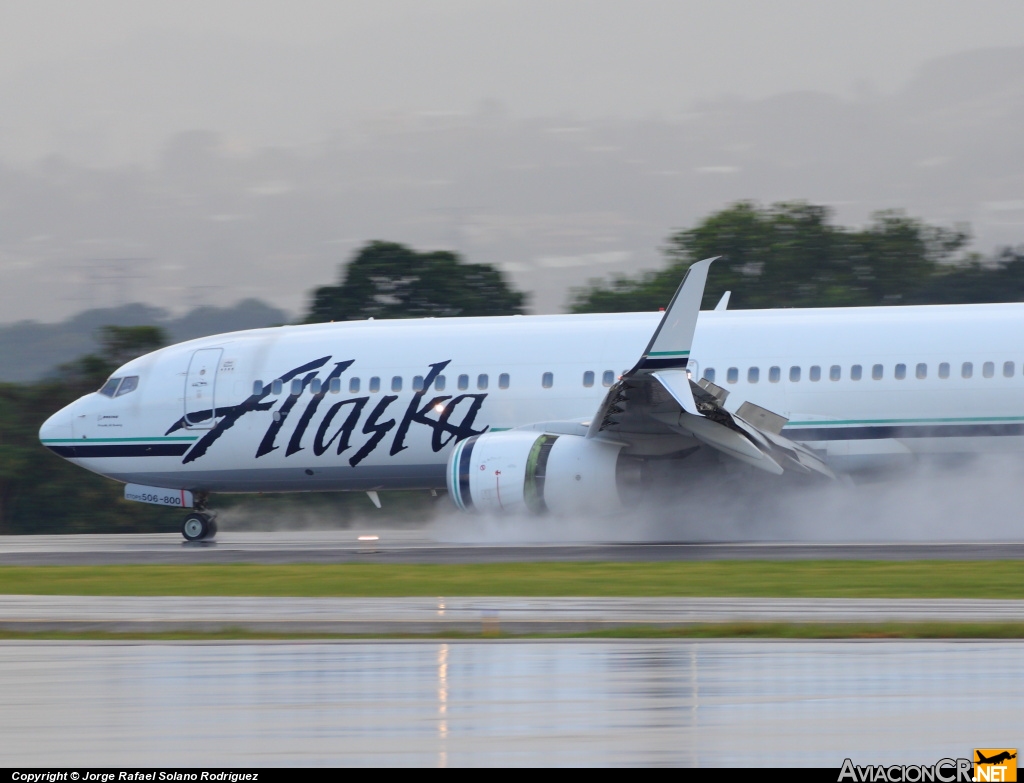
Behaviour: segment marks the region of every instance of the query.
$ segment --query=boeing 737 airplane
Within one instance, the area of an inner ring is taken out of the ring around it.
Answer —
[[[181,529],[186,540],[215,536],[215,516],[207,508],[210,493],[364,490],[377,503],[377,490],[447,490],[459,509],[484,513],[606,513],[629,505],[660,484],[678,485],[700,465],[724,469],[730,461],[774,474],[793,473],[829,477],[867,461],[898,455],[1024,450],[1024,352],[1020,335],[1024,304],[727,311],[698,312],[712,258],[693,264],[665,313],[488,317],[346,322],[261,329],[206,337],[156,351],[125,364],[96,392],[83,397],[51,416],[39,431],[43,445],[76,464],[125,484],[126,499],[190,509]]]

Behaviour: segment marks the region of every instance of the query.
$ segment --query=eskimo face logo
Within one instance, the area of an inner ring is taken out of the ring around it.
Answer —
[[[436,395],[428,399],[427,392],[451,360],[431,364],[420,389],[414,393],[401,418],[385,418],[391,405],[399,398],[396,394],[383,395],[369,411],[370,395],[352,397],[333,403],[320,416],[320,409],[331,381],[341,377],[355,360],[346,360],[335,363],[321,383],[321,391],[309,397],[286,444],[277,442],[281,430],[303,396],[294,394],[281,398],[270,398],[271,384],[266,384],[260,393],[254,393],[239,405],[188,413],[189,423],[207,421],[213,416],[220,420],[183,455],[182,463],[188,463],[202,458],[215,443],[242,418],[250,414],[270,410],[280,403],[254,455],[257,459],[284,447],[286,458],[309,447],[318,458],[332,449],[338,455],[355,447],[348,461],[353,468],[375,451],[392,431],[389,453],[392,457],[407,448],[405,441],[413,424],[432,429],[431,448],[436,453],[452,442],[485,432],[488,428],[474,429],[473,424],[487,394]],[[296,367],[278,377],[284,385],[301,378],[301,388],[304,392],[333,357],[326,356]],[[187,426],[183,416],[166,431],[166,436]],[[352,441],[358,434],[370,436],[356,448]]]

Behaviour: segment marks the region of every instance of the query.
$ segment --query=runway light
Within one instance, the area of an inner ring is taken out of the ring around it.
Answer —
[[[358,541],[375,541],[379,540],[379,536],[375,535],[362,535],[357,538]]]

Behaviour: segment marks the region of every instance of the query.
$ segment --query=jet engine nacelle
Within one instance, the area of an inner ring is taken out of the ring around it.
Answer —
[[[618,487],[619,482],[621,446],[574,435],[556,435],[524,430],[476,435],[458,443],[448,460],[447,483],[450,495],[461,510],[488,513],[538,514],[550,511],[557,514],[613,512],[622,508]]]

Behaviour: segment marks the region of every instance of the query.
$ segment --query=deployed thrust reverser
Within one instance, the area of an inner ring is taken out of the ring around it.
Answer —
[[[558,514],[615,512],[624,506],[619,492],[628,486],[633,473],[634,461],[620,454],[622,445],[575,435],[558,435],[523,430],[481,434],[461,441],[452,452],[447,465],[447,484],[450,495],[461,510],[483,513],[539,514],[549,511]]]

